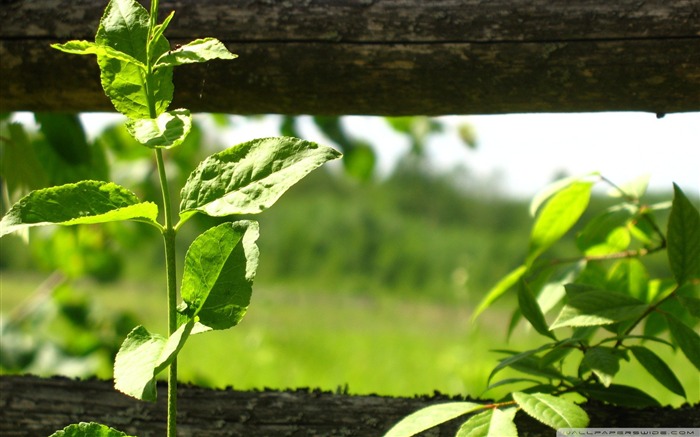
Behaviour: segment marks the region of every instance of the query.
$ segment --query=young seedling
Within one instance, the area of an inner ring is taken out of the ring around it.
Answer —
[[[407,416],[387,433],[387,437],[410,436],[458,417],[472,414],[459,429],[456,436],[518,436],[513,417],[520,410],[554,429],[587,427],[589,420],[587,413],[564,394],[575,393],[584,398],[630,407],[660,406],[659,402],[647,392],[647,381],[634,386],[613,383],[622,362],[634,358],[660,386],[686,400],[686,391],[673,369],[651,349],[651,344],[680,349],[693,366],[700,371],[700,336],[694,328],[700,320],[700,214],[680,188],[675,184],[673,201],[649,206],[641,201],[647,185],[645,178],[620,188],[597,173],[580,178],[568,178],[554,184],[532,200],[531,211],[536,217],[524,263],[516,268],[493,287],[474,311],[474,318],[511,289],[517,290],[518,308],[514,311],[508,330],[509,335],[523,317],[547,342],[540,347],[524,351],[499,351],[506,355],[490,373],[488,390],[508,384],[526,384],[524,389],[510,393],[498,403],[485,405],[468,402],[457,402],[430,406]],[[593,186],[597,181],[609,185],[616,204],[599,213],[582,226],[575,239],[579,254],[570,258],[545,258],[545,254],[575,226],[588,207]],[[642,261],[646,256],[666,250],[669,276],[652,278]],[[523,373],[523,377],[491,382],[498,373],[507,368]],[[657,215],[670,207],[666,233],[659,227]]]
[[[153,202],[141,200],[128,189],[111,182],[89,180],[33,191],[13,205],[0,223],[0,236],[37,226],[52,225],[68,226],[130,220],[147,223],[162,233],[165,248],[168,325],[167,337],[152,333],[143,326],[135,327],[123,342],[114,362],[115,388],[140,400],[156,401],[156,376],[168,368],[168,413],[167,436],[176,437],[177,356],[190,335],[210,330],[221,330],[236,326],[247,312],[258,263],[258,223],[251,220],[228,221],[205,231],[193,241],[185,257],[178,305],[176,269],[176,236],[180,228],[197,213],[219,218],[260,213],[270,207],[284,192],[310,172],[327,161],[339,158],[341,154],[333,149],[291,137],[267,138],[250,141],[209,156],[191,173],[181,192],[181,200],[176,217],[170,194],[163,151],[175,148],[184,141],[193,123],[188,109],[168,110],[174,91],[172,80],[174,67],[217,59],[228,60],[236,58],[219,40],[212,38],[199,39],[172,49],[164,34],[175,12],[169,14],[161,24],[157,23],[158,0],[151,0],[150,12],[134,0],[111,0],[105,9],[94,42],[76,41],[53,45],[57,50],[80,55],[96,55],[101,74],[102,87],[116,109],[127,117],[126,127],[137,141],[154,152],[161,184],[163,211]],[[125,434],[100,424],[84,423],[69,426],[54,436],[116,436]]]

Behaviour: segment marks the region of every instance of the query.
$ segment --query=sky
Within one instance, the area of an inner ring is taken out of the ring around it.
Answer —
[[[698,201],[700,197],[700,113],[669,114],[659,120],[651,113],[619,113],[541,114],[523,114],[476,116],[454,116],[438,117],[447,125],[455,128],[430,138],[427,152],[436,167],[447,169],[460,165],[467,167],[472,174],[485,179],[498,177],[501,193],[519,197],[530,197],[550,183],[557,174],[578,175],[598,171],[618,185],[647,174],[650,178],[650,190],[670,190],[675,181],[688,196]],[[392,131],[381,117],[348,116],[344,118],[345,126],[353,136],[366,139],[375,146],[380,174],[387,174],[409,146],[407,139]],[[234,128],[222,134],[224,144],[232,144],[260,137],[278,135],[279,116],[268,116],[254,119],[234,116]],[[89,133],[94,134],[106,124],[124,119],[119,114],[96,113],[81,115]],[[476,132],[477,148],[466,148],[456,133],[456,126],[468,122]],[[328,141],[315,128],[308,117],[301,123],[301,132],[305,139],[320,142]],[[32,118],[28,113],[19,117],[26,121]]]
[[[557,174],[579,175],[597,171],[619,185],[647,174],[650,178],[650,190],[671,190],[674,181],[690,196],[700,200],[700,113],[670,114],[659,120],[653,113],[586,113],[581,114],[522,114],[485,116],[445,117],[439,118],[452,127],[465,122],[473,126],[478,142],[476,149],[469,149],[460,142],[456,134],[439,136],[430,143],[429,154],[438,167],[450,168],[460,163],[481,177],[499,176],[505,194],[530,197],[551,182]],[[401,147],[396,143],[381,153],[383,166],[388,167]]]

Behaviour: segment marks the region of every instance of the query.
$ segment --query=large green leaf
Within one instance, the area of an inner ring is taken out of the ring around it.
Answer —
[[[674,197],[673,204],[669,218],[667,236],[669,262],[675,278],[679,285],[691,279],[700,278],[700,213],[694,207],[679,187],[674,184]]]
[[[16,203],[0,221],[0,236],[29,227],[53,224],[67,225],[88,224],[127,220],[137,220],[155,223],[158,213],[156,205],[151,202],[142,202],[131,192],[124,188],[113,183],[94,181],[83,181],[75,184],[70,184],[33,191]]]
[[[484,408],[482,404],[467,402],[453,402],[428,406],[405,417],[395,425],[386,433],[384,437],[409,437],[428,429],[468,413]]]
[[[653,406],[657,407],[660,406],[659,402],[651,396],[636,388],[623,385],[612,384],[608,387],[595,383],[597,384],[586,384],[579,387],[579,391],[587,397],[617,405],[638,408]]]
[[[124,433],[108,426],[92,422],[88,423],[83,422],[75,424],[72,424],[59,431],[53,433],[50,437],[130,437]]]
[[[289,137],[259,139],[243,143],[213,155],[203,161],[189,177],[181,193],[180,214],[183,220],[198,211],[211,216],[226,216],[236,214],[249,214],[258,213],[274,204],[283,193],[310,172],[327,161],[338,158],[342,155],[333,149],[310,142]]]
[[[529,415],[543,423],[555,429],[566,428],[583,428],[587,427],[589,420],[588,416],[584,410],[574,403],[563,398],[541,393],[529,394],[521,392],[513,393],[513,398],[523,410]]]
[[[520,310],[522,314],[530,323],[536,331],[542,335],[549,337],[556,341],[557,340],[554,334],[549,329],[543,313],[528,284],[524,281],[520,281],[520,285],[518,291],[518,301]]]
[[[179,109],[171,111],[165,112],[154,119],[150,118],[142,119],[129,119],[126,124],[126,128],[133,137],[142,144],[151,148],[164,148],[166,149],[178,146],[183,142],[191,130],[192,124],[192,118],[189,111],[185,109]]]
[[[176,49],[168,52],[160,57],[155,64],[154,68],[168,67],[172,67],[185,64],[206,62],[215,59],[234,59],[238,56],[229,51],[220,41],[214,38],[205,38],[195,40]]]
[[[700,371],[700,335],[691,328],[686,325],[671,314],[665,314],[665,318],[667,322],[673,338],[689,361]]]
[[[502,410],[495,408],[483,412],[470,417],[459,429],[455,437],[518,437],[517,429],[513,420],[517,410],[513,407],[506,410]]]
[[[108,57],[136,65],[144,71],[147,69],[146,65],[142,62],[130,55],[121,51],[115,49],[107,45],[99,45],[93,42],[81,40],[75,40],[60,44],[52,44],[51,47],[64,52],[72,54],[85,55],[96,55]]]
[[[227,329],[238,324],[245,314],[250,301],[253,280],[257,269],[259,252],[255,242],[260,234],[257,222],[251,221],[240,221],[232,223],[225,223],[210,229],[196,238],[186,253],[181,293],[186,306],[181,312],[192,318],[198,315],[201,324],[214,329]]]
[[[599,179],[599,173],[595,172],[586,175],[572,176],[557,180],[545,187],[534,196],[530,204],[529,209],[530,215],[535,216],[540,207],[549,199],[556,194],[576,182]]]
[[[648,348],[641,346],[630,346],[629,348],[639,363],[659,382],[670,391],[683,397],[686,396],[684,388],[676,376],[671,369],[661,358]]]
[[[643,302],[630,296],[613,292],[594,290],[579,293],[570,298],[550,328],[555,329],[567,326],[594,326],[607,325],[626,320],[632,319],[639,316],[647,309],[647,305]]]
[[[97,58],[101,73],[101,80],[103,88],[117,110],[132,119],[152,118],[159,115],[166,110],[172,99],[174,88],[172,81],[173,69],[166,67],[153,71],[148,82],[143,66],[148,64],[148,38],[150,17],[148,11],[135,0],[111,0],[100,22],[95,41],[98,46],[108,46],[137,60],[138,63],[123,60],[124,56],[116,57],[98,54]],[[170,46],[166,38],[161,34],[159,38],[151,44],[152,57],[156,58],[169,51]],[[153,99],[155,114],[151,113],[149,101]],[[152,90],[153,95],[149,97],[149,89]]]
[[[115,358],[114,369],[115,388],[123,393],[141,400],[150,401],[156,401],[156,376],[170,364],[184,345],[194,325],[194,319],[182,325],[167,339],[157,334],[152,334],[142,326],[138,326],[132,330],[122,344]]]
[[[520,281],[523,276],[527,271],[527,267],[523,265],[518,267],[509,273],[503,278],[493,287],[489,291],[479,304],[475,310],[471,317],[473,321],[486,309],[495,301],[514,286],[514,285]]]
[[[530,246],[527,259],[527,265],[531,265],[534,260],[568,232],[578,220],[585,210],[588,204],[593,184],[589,182],[575,182],[562,190],[549,199],[535,221],[530,239]]]
[[[599,346],[586,350],[580,366],[589,368],[598,378],[601,383],[606,387],[610,386],[614,377],[619,371],[620,367],[619,362],[622,357],[619,351],[612,348]]]

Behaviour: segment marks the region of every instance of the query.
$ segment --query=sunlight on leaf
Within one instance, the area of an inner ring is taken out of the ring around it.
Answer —
[[[409,437],[433,427],[463,415],[483,408],[483,405],[469,402],[453,402],[429,406],[417,411],[404,418],[389,430],[384,437]]]
[[[492,408],[469,418],[459,429],[455,437],[518,437],[517,429],[513,420],[517,410],[514,408],[509,408],[505,410],[501,410],[497,408]]]
[[[275,203],[284,192],[313,170],[328,161],[339,158],[341,154],[333,149],[300,139],[285,137],[251,140],[213,155],[203,161],[190,175],[181,193],[180,215],[183,221],[197,211],[216,217],[238,214],[252,214],[261,212]]]
[[[587,207],[589,202],[593,184],[589,182],[574,182],[549,199],[539,214],[533,227],[530,239],[530,245],[526,264],[531,265],[534,260],[568,232],[579,219]]]
[[[94,181],[82,181],[75,184],[70,184],[33,191],[16,203],[0,221],[0,236],[16,231],[35,226],[41,226],[53,224],[66,225],[89,224],[128,220],[136,220],[155,223],[158,213],[157,206],[151,202],[142,202],[131,192],[124,188],[113,183]]]
[[[72,54],[85,55],[90,54],[108,57],[136,65],[145,71],[147,67],[144,63],[130,55],[121,51],[115,49],[107,45],[100,45],[92,42],[75,40],[60,44],[52,44],[51,47],[64,52]]]
[[[185,64],[205,62],[216,59],[234,59],[238,56],[229,51],[222,42],[214,38],[205,38],[195,40],[176,49],[168,52],[159,58],[155,64],[154,68],[168,67],[172,67]]]
[[[197,237],[188,250],[185,261],[181,294],[186,306],[183,312],[191,318],[198,316],[200,324],[215,329],[227,329],[238,324],[245,314],[252,294],[252,285],[257,269],[259,252],[255,242],[260,234],[257,222],[251,221],[240,221],[232,223],[226,223],[210,229]]]
[[[162,148],[167,149],[181,145],[191,130],[192,124],[192,118],[189,111],[185,109],[178,109],[171,111],[165,112],[154,119],[149,118],[143,119],[129,119],[126,123],[126,128],[133,137],[142,144],[150,148]]]
[[[146,75],[140,65],[148,65],[146,40],[148,42],[149,24],[149,13],[142,5],[134,0],[111,0],[101,20],[94,42],[99,46],[108,46],[137,60],[138,64],[108,55],[97,55],[103,89],[118,111],[130,118],[137,119],[156,117],[165,111],[172,100],[174,89],[172,81],[173,68],[161,68],[153,72],[147,84]],[[162,35],[150,45],[154,56],[159,56],[168,51],[170,46],[166,38]],[[156,113],[152,115],[149,101],[152,97]],[[151,89],[152,96],[148,96]]]
[[[550,328],[555,329],[568,326],[593,326],[606,325],[638,317],[647,309],[647,305],[643,302],[630,296],[614,292],[593,290],[579,293],[570,298]]]
[[[138,326],[132,330],[122,344],[116,356],[114,364],[114,374],[115,388],[123,393],[141,400],[154,402],[156,398],[156,381],[155,377],[171,363],[183,346],[193,327],[195,321],[191,320],[190,322],[182,325],[167,339],[157,334],[152,334],[142,326]]]
[[[66,427],[62,430],[56,432],[48,437],[131,437],[126,434],[113,428],[100,424],[92,422],[88,423],[83,422],[75,424],[72,424]]]
[[[532,395],[520,392],[513,393],[513,398],[523,410],[529,415],[543,423],[555,429],[566,428],[583,428],[587,427],[589,420],[588,416],[584,410],[573,402],[562,398],[540,393],[536,393]]]

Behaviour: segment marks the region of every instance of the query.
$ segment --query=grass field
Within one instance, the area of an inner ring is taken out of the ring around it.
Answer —
[[[501,309],[490,310],[475,324],[469,323],[470,309],[456,306],[386,295],[375,297],[262,285],[256,288],[249,311],[241,324],[231,330],[206,333],[192,337],[181,354],[179,368],[180,380],[215,387],[233,386],[238,389],[263,388],[292,388],[305,387],[347,391],[354,394],[376,393],[382,395],[407,396],[432,393],[436,390],[447,394],[479,396],[485,388],[487,376],[500,356],[488,350],[502,348],[523,350],[540,344],[540,338],[524,332],[517,332],[509,345],[503,340],[509,314]],[[161,285],[122,282],[95,289],[94,295],[100,307],[134,310],[150,331],[165,333],[165,314],[161,306]],[[42,278],[3,272],[0,303],[3,315],[11,311],[22,301],[22,292],[35,288]],[[682,399],[666,391],[638,366],[624,363],[616,382],[637,385],[644,379],[644,389],[665,403],[680,405]],[[659,353],[678,374],[693,403],[700,399],[700,378],[683,356],[661,349]],[[504,389],[487,393],[487,397],[505,394]],[[91,289],[94,284],[82,283],[81,288]],[[503,371],[498,378],[510,376]]]

